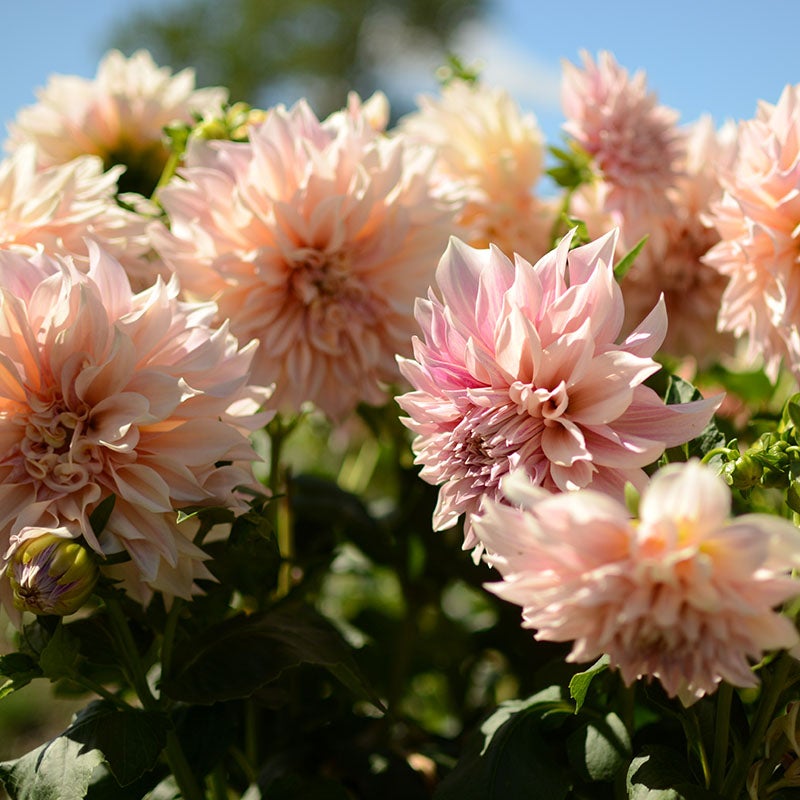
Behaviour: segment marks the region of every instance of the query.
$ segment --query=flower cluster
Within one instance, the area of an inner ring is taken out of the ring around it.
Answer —
[[[718,127],[707,117],[686,125],[607,51],[563,66],[564,145],[548,149],[536,119],[503,90],[486,87],[455,59],[447,82],[393,126],[387,97],[349,95],[346,106],[321,119],[306,101],[260,109],[228,101],[225,88],[196,89],[193,71],[159,68],[144,50],[128,58],[114,50],[103,59],[94,80],[57,75],[13,122],[0,167],[0,602],[25,639],[19,653],[0,657],[0,697],[41,676],[96,692],[104,701],[92,709],[144,741],[130,766],[99,746],[75,756],[107,765],[98,794],[140,782],[156,797],[161,750],[187,800],[204,796],[180,747],[194,703],[227,712],[247,697],[248,723],[229,731],[237,757],[214,764],[214,795],[235,796],[224,784],[229,771],[244,795],[293,793],[295,774],[256,788],[255,731],[279,731],[270,760],[295,764],[283,701],[306,680],[268,686],[299,664],[320,666],[400,716],[418,644],[438,639],[446,615],[477,631],[478,603],[516,603],[536,640],[570,645],[568,662],[598,661],[555,696],[536,694],[522,706],[534,721],[541,705],[599,706],[571,727],[565,757],[620,789],[626,776],[610,763],[645,740],[645,759],[656,758],[647,726],[669,702],[682,719],[698,797],[772,796],[797,782],[797,704],[781,719],[778,702],[796,699],[800,552],[800,397],[786,387],[799,379],[800,86],[787,86],[775,105],[761,102],[753,119]],[[358,639],[362,599],[336,597],[337,578],[356,564],[360,577],[400,593],[390,604],[407,617],[364,646],[395,660],[375,691],[364,686],[339,631]],[[453,682],[437,657],[418,684],[463,682],[471,715],[495,696],[486,673],[507,670],[514,687],[529,668],[500,653],[500,624],[491,642],[457,655]],[[26,796],[59,794],[52,780],[76,741],[66,735],[28,761],[0,763],[0,780]],[[436,777],[437,764],[394,738],[385,751],[404,754],[404,769]],[[434,533],[460,524],[475,566]],[[495,576],[478,595],[464,579],[463,569]],[[631,689],[619,716],[605,708],[640,680],[663,688]],[[629,769],[630,797],[657,772]],[[109,672],[90,662],[101,649],[120,658]],[[579,796],[595,796],[585,777],[563,781]],[[613,731],[615,757],[588,752]],[[69,782],[88,791],[88,771]],[[318,609],[337,609],[332,627]],[[320,768],[337,775],[336,755]],[[714,719],[713,754],[705,722]]]

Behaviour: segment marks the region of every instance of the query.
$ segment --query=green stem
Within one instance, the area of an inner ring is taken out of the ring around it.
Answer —
[[[166,678],[170,672],[174,647],[174,641],[180,614],[183,606],[183,600],[177,597],[172,600],[172,605],[165,621],[161,651],[162,678]]]
[[[177,152],[173,150],[170,154],[157,184],[151,196],[151,199],[157,201],[157,196],[160,189],[167,185],[175,174],[183,156],[185,151]]]
[[[728,750],[732,700],[733,696],[733,687],[724,681],[717,692],[714,747],[712,755],[712,764],[709,787],[712,792],[719,792],[724,780]]]
[[[771,721],[779,699],[786,685],[787,680],[794,659],[785,652],[778,657],[774,673],[765,684],[751,729],[749,740],[741,756],[737,758],[723,785],[721,794],[727,798],[737,798],[742,790],[750,767],[759,748],[763,745],[766,731]]]
[[[267,427],[270,437],[270,463],[269,488],[273,499],[270,504],[272,522],[282,560],[279,572],[276,598],[280,599],[288,594],[291,587],[291,568],[294,555],[294,545],[288,499],[286,495],[286,475],[281,463],[282,450],[286,440],[299,422],[299,417],[286,422],[277,416]]]
[[[114,639],[117,645],[130,681],[144,708],[148,710],[158,710],[158,704],[150,689],[137,647],[118,599],[113,594],[105,598],[106,608]]]
[[[226,774],[223,765],[218,763],[210,775],[211,790],[214,800],[228,800],[228,791]]]
[[[205,800],[205,793],[198,783],[194,773],[187,761],[176,733],[174,729],[168,729],[167,734],[165,752],[167,761],[180,790],[182,800]]]
[[[131,706],[120,697],[106,689],[105,687],[86,676],[75,673],[69,676],[70,680],[93,692],[122,710],[130,710]]]
[[[687,717],[691,721],[690,732],[687,726],[687,733],[690,733],[690,739],[696,747],[703,773],[704,781],[706,786],[710,785],[711,771],[707,751],[703,740],[698,717],[695,709],[687,709]]]
[[[701,460],[701,464],[708,464],[713,457],[717,455],[722,455],[729,458],[733,451],[729,448],[725,447],[718,447],[714,448],[706,453]]]

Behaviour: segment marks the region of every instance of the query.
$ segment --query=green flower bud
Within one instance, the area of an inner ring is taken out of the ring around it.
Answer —
[[[29,611],[38,615],[54,615],[63,616],[73,613],[81,608],[93,590],[99,574],[97,565],[89,551],[74,539],[43,531],[41,535],[24,540],[12,554],[6,573],[13,591],[15,607],[22,611]]]
[[[734,460],[724,465],[723,470],[725,479],[728,484],[739,489],[745,489],[750,488],[758,484],[762,475],[762,467],[753,457],[745,453]]]

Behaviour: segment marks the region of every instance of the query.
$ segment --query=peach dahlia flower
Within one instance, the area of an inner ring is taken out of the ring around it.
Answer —
[[[454,80],[443,88],[439,98],[424,96],[419,99],[419,111],[409,114],[400,121],[399,130],[415,141],[433,146],[438,154],[434,169],[442,191],[462,193],[466,201],[458,216],[458,236],[472,247],[487,247],[491,242],[505,252],[515,252],[534,259],[551,245],[551,232],[556,214],[554,201],[547,202],[535,196],[535,187],[542,176],[544,156],[544,137],[533,114],[523,114],[506,90]]]
[[[153,589],[188,598],[195,590],[194,579],[208,577],[202,551],[192,543],[192,524],[177,524],[176,508],[218,504],[236,509],[247,507],[235,487],[253,484],[249,463],[254,457],[247,436],[258,402],[246,388],[255,342],[241,349],[226,327],[210,327],[217,308],[210,304],[180,302],[176,280],[165,285],[160,279],[149,289],[134,295],[121,265],[92,243],[87,274],[77,271],[70,260],[0,251],[0,550],[8,556],[35,531],[67,529],[101,555],[126,550],[133,562],[126,574],[130,590],[145,600]],[[113,494],[117,498],[104,531],[93,531],[89,517],[99,504]]]
[[[400,359],[400,369],[415,390],[396,399],[409,416],[402,420],[416,435],[413,445],[422,478],[441,488],[433,522],[436,529],[450,528],[461,514],[478,511],[483,497],[499,497],[502,476],[521,466],[535,483],[554,493],[588,487],[621,497],[627,480],[641,488],[647,480],[642,468],[656,460],[666,447],[686,442],[701,432],[719,403],[718,398],[669,407],[642,382],[660,368],[652,358],[666,331],[666,318],[662,301],[625,341],[617,343],[624,315],[622,296],[612,273],[616,231],[569,252],[572,233],[533,266],[517,255],[513,262],[497,249],[476,250],[453,238],[435,273],[441,299],[432,292],[417,304],[417,316],[425,341],[414,339],[414,359]],[[479,544],[467,522],[465,549]]]
[[[271,110],[263,124],[252,129],[249,143],[192,141],[181,175],[158,194],[170,220],[170,229],[159,225],[152,233],[155,248],[180,277],[182,289],[194,298],[213,299],[239,338],[261,340],[252,378],[263,385],[275,384],[274,407],[294,412],[307,400],[333,418],[345,417],[359,402],[379,404],[387,399],[383,385],[399,378],[393,354],[410,352],[414,298],[427,287],[450,230],[453,215],[433,194],[430,178],[430,154],[374,131],[370,116],[351,101],[347,114],[337,113],[330,122],[320,122],[303,100],[288,110],[281,106]]]
[[[143,282],[152,282],[152,267],[147,257],[150,247],[145,218],[122,208],[116,202],[117,180],[122,170],[121,166],[104,173],[101,161],[94,156],[83,156],[63,165],[37,170],[35,147],[26,144],[0,163],[0,249],[10,249],[32,254],[41,248],[50,255],[71,255],[84,265],[87,261],[87,239],[94,240],[122,263],[131,276]]]
[[[20,110],[9,128],[10,136],[6,145],[12,151],[27,141],[37,144],[40,167],[66,163],[79,155],[92,154],[99,156],[107,167],[119,163],[129,165],[128,181],[147,180],[152,190],[168,157],[163,142],[163,127],[174,122],[193,123],[195,114],[202,116],[219,111],[227,98],[227,90],[218,87],[195,89],[194,70],[186,69],[174,74],[170,68],[157,66],[148,51],[140,50],[128,57],[113,49],[100,61],[95,79],[66,75],[52,75],[45,87],[37,92],[38,103]]]
[[[520,473],[505,480],[503,488],[514,507],[490,502],[474,525],[487,549],[486,560],[499,571],[503,581],[485,585],[491,592],[523,607],[523,626],[535,629],[538,640],[575,642],[568,661],[586,662],[607,653],[627,684],[646,676],[657,677],[670,696],[679,695],[685,704],[714,691],[722,680],[742,688],[758,684],[750,665],[768,652],[796,645],[799,637],[792,621],[772,609],[800,593],[800,583],[789,575],[800,563],[800,532],[787,520],[758,513],[730,519],[731,497],[727,486],[712,470],[696,461],[671,465],[657,472],[642,496],[639,523],[632,521],[624,505],[589,489],[566,496],[545,494]]]
[[[748,336],[748,358],[765,357],[767,374],[775,379],[782,359],[796,377],[800,379],[800,283],[797,278],[800,254],[800,89],[800,84],[786,87],[776,105],[760,102],[756,117],[739,124],[736,153],[731,169],[723,173],[721,180],[725,191],[724,196],[712,208],[710,218],[721,238],[703,260],[729,281],[724,293],[719,318],[720,327],[739,337]]]
[[[645,73],[639,72],[631,77],[607,51],[601,51],[596,63],[587,52],[582,51],[583,68],[564,61],[563,67],[562,104],[566,120],[563,129],[592,159],[600,180],[606,187],[606,211],[624,213],[630,222],[636,216],[663,209],[665,191],[677,178],[677,161],[681,158],[683,145],[677,125],[678,113],[658,104],[656,96],[647,90]]]

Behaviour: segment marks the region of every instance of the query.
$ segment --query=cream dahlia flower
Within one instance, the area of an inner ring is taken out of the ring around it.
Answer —
[[[606,654],[628,684],[641,677],[656,677],[670,696],[678,695],[686,704],[715,691],[721,680],[742,688],[758,685],[750,664],[769,652],[795,646],[799,638],[793,622],[772,609],[800,593],[800,583],[789,575],[800,563],[800,532],[787,520],[758,513],[730,519],[731,499],[727,486],[711,469],[694,461],[671,465],[657,472],[642,497],[639,522],[632,521],[625,507],[607,496],[586,489],[568,496],[545,494],[520,473],[507,478],[502,488],[513,506],[487,502],[483,515],[473,523],[487,550],[486,560],[499,571],[503,582],[487,584],[486,588],[523,608],[523,626],[535,629],[537,640],[575,641],[568,661],[585,662]]]
[[[360,402],[378,404],[387,400],[383,385],[399,378],[393,354],[410,352],[414,298],[427,287],[450,230],[453,214],[434,197],[429,176],[430,152],[406,147],[402,138],[390,140],[373,129],[368,113],[338,113],[330,123],[320,122],[303,100],[289,110],[281,106],[271,110],[263,124],[251,130],[250,142],[194,141],[179,176],[158,194],[170,220],[170,229],[159,225],[152,233],[155,248],[180,277],[182,287],[191,297],[214,300],[238,337],[262,341],[254,363],[253,380],[263,385],[275,384],[274,407],[294,412],[307,400],[333,418],[342,418]]]
[[[94,80],[68,75],[52,75],[46,86],[37,93],[38,103],[20,110],[14,122],[9,125],[8,149],[13,150],[26,142],[34,142],[38,149],[40,167],[61,164],[86,153],[100,156],[107,168],[115,164],[127,164],[128,170],[123,186],[149,193],[159,178],[168,155],[163,142],[163,127],[174,122],[193,123],[195,115],[203,116],[219,111],[227,98],[227,90],[220,88],[195,89],[194,70],[186,69],[174,74],[168,67],[157,67],[148,51],[140,50],[127,59],[120,51],[112,50],[101,60]]]
[[[241,349],[226,327],[211,328],[215,305],[179,302],[177,281],[157,281],[150,289],[134,295],[121,265],[92,243],[87,274],[77,271],[70,260],[0,251],[0,549],[7,557],[35,531],[66,529],[101,555],[127,551],[133,562],[126,575],[131,591],[145,601],[153,589],[188,598],[196,589],[194,579],[208,577],[203,552],[192,543],[192,525],[178,524],[176,509],[219,504],[237,510],[247,507],[235,487],[254,485],[249,463],[255,457],[246,435],[258,418],[251,416],[259,403],[246,386],[255,343]],[[103,532],[93,530],[89,516],[112,493],[117,498]]]
[[[104,172],[101,160],[93,156],[82,156],[65,164],[37,170],[35,146],[27,143],[0,163],[0,249],[16,250],[30,255],[42,248],[48,255],[73,255],[79,264],[88,265],[87,240],[93,240],[122,263],[132,281],[142,286],[151,284],[155,278],[156,267],[148,257],[150,249],[146,218],[123,208],[116,201],[117,180],[123,170],[120,166]]]
[[[414,141],[436,148],[435,176],[443,192],[454,192],[466,198],[458,219],[458,236],[473,247],[487,247],[491,242],[505,252],[514,252],[533,259],[551,245],[551,232],[556,214],[554,202],[542,200],[535,195],[535,188],[543,173],[544,137],[533,114],[524,114],[505,90],[455,80],[444,87],[439,98],[424,96],[419,99],[419,111],[409,114],[400,121],[398,129]]]
[[[800,378],[800,284],[798,276],[800,201],[800,85],[786,87],[776,105],[761,102],[755,118],[739,124],[736,153],[732,168],[720,178],[726,193],[712,208],[711,219],[721,238],[703,260],[729,280],[723,296],[719,319],[720,327],[739,337],[748,336],[748,357],[754,359],[760,355],[765,358],[767,372],[774,380],[783,359],[796,378]]]
[[[645,73],[639,72],[631,77],[625,69],[619,66],[609,52],[601,52],[596,63],[585,50],[582,54],[583,68],[564,61],[563,68],[562,103],[566,121],[564,131],[591,157],[599,179],[607,186],[606,209],[611,212],[622,212],[631,221],[634,215],[660,211],[664,202],[663,192],[677,179],[677,163],[682,156],[683,143],[677,125],[678,113],[658,104],[656,96],[647,90]]]
[[[572,233],[533,266],[517,255],[513,262],[497,249],[476,250],[453,238],[435,273],[441,299],[432,292],[417,304],[417,316],[425,341],[414,339],[414,359],[400,359],[401,372],[416,389],[396,399],[409,416],[402,420],[416,435],[413,445],[422,478],[441,488],[433,526],[440,530],[454,525],[460,515],[478,511],[483,497],[499,497],[502,476],[521,466],[536,484],[554,493],[588,486],[621,498],[627,480],[642,488],[647,478],[642,468],[656,460],[666,447],[686,442],[701,432],[719,403],[718,399],[668,406],[642,382],[660,368],[652,358],[666,331],[666,317],[661,300],[642,324],[621,343],[617,343],[624,315],[622,296],[612,273],[616,231],[569,252]],[[466,522],[465,549],[479,544]]]

